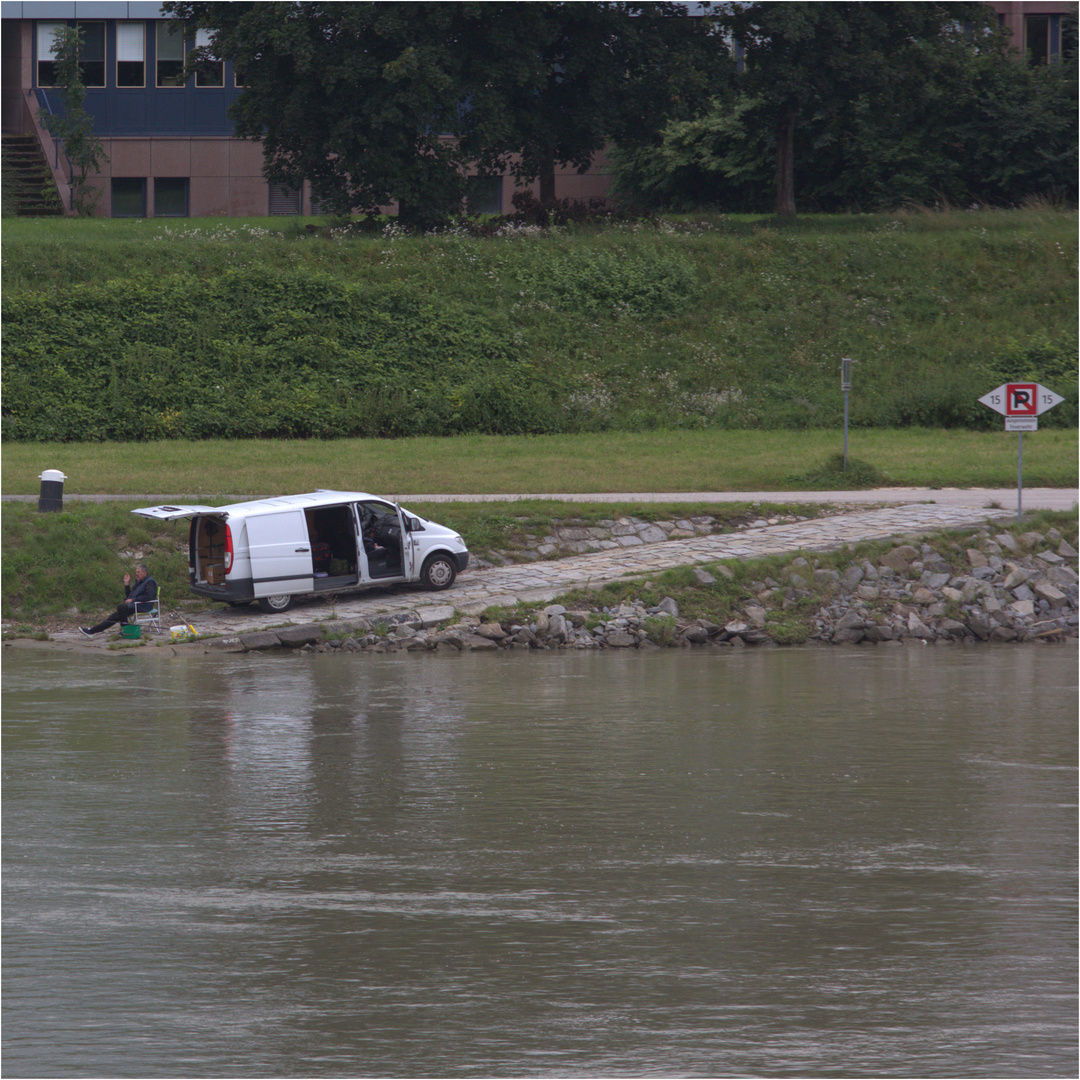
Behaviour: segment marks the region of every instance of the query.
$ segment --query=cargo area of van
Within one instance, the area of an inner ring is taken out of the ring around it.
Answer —
[[[315,590],[320,591],[357,583],[358,573],[357,546],[353,513],[348,506],[334,506],[323,508],[312,508],[305,510],[305,518],[311,543]]]
[[[226,560],[229,532],[227,525],[220,520],[208,516],[195,519],[196,528],[192,543],[196,560],[196,579],[215,586],[224,584],[228,566]]]

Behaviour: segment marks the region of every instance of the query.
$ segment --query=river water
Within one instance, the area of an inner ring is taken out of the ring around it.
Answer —
[[[662,651],[646,654],[155,657],[147,651],[99,657],[6,649],[3,663],[4,1069],[5,1077],[458,1076],[798,1076],[1015,1077],[1076,1076],[1076,650],[1050,647]]]

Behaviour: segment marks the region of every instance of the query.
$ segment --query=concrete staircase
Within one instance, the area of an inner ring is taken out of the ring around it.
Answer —
[[[35,136],[2,135],[2,166],[1,170],[3,214],[19,216],[63,216],[64,209],[49,167],[39,142]]]

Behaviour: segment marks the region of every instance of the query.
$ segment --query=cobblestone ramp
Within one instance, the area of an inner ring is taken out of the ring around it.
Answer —
[[[477,613],[491,606],[510,606],[520,601],[544,601],[575,588],[600,585],[628,576],[652,574],[668,568],[734,558],[749,559],[797,551],[830,550],[855,542],[955,528],[975,529],[989,520],[1013,518],[1008,511],[925,504],[915,504],[752,529],[731,533],[583,554],[562,559],[465,572],[448,592],[434,594],[403,587],[344,594],[332,604],[323,599],[300,601],[285,615],[264,615],[256,607],[210,610],[191,619],[198,631],[208,634],[245,633],[288,622],[297,623],[420,612],[431,625],[457,614]]]

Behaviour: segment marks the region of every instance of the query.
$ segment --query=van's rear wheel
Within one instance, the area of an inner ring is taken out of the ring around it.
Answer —
[[[439,591],[449,588],[456,578],[457,570],[455,563],[450,557],[444,554],[434,554],[427,559],[423,565],[420,577],[421,582],[428,590]]]
[[[279,613],[284,612],[291,607],[293,600],[292,594],[277,594],[257,599],[260,609],[267,613]]]

